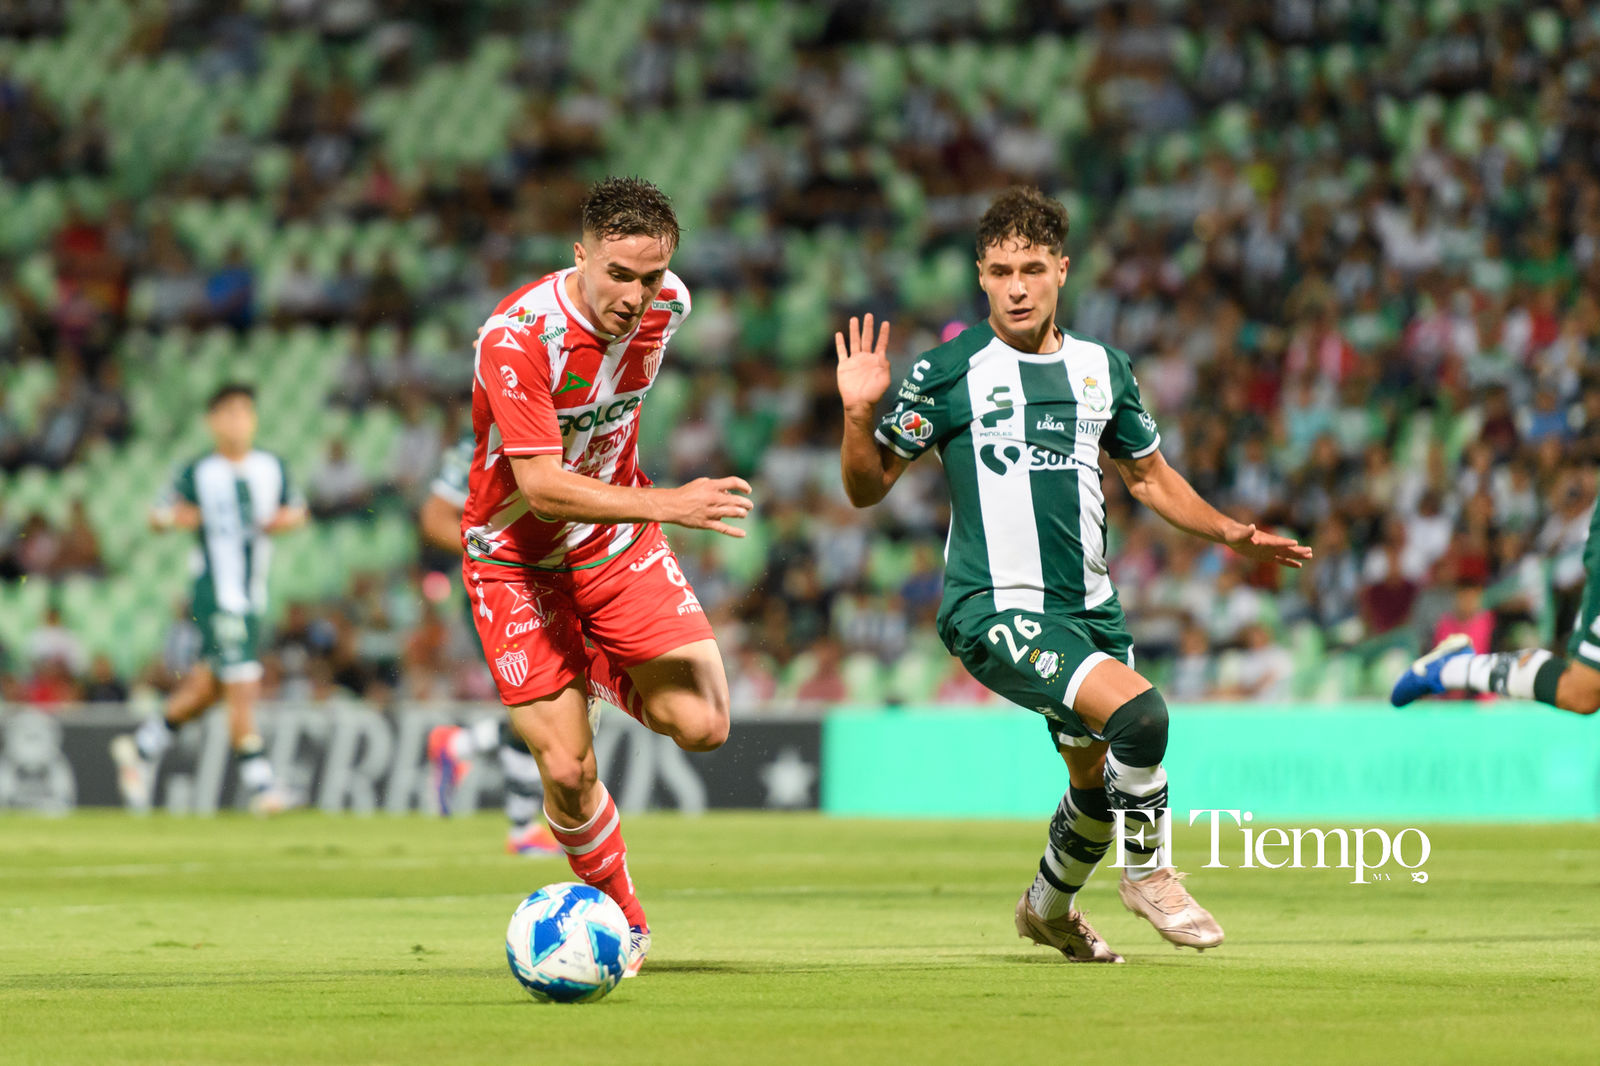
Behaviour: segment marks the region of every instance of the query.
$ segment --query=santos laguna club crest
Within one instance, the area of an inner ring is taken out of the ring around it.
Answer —
[[[519,687],[524,683],[528,675],[528,660],[526,652],[520,649],[514,649],[497,658],[494,665],[498,674],[512,687]]]
[[[1084,401],[1090,409],[1097,413],[1104,412],[1107,407],[1107,396],[1095,378],[1091,376],[1086,376],[1082,378],[1083,385],[1082,396]]]

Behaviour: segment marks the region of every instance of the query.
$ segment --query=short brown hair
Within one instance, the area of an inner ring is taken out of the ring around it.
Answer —
[[[996,197],[979,221],[976,236],[977,257],[982,260],[988,248],[1015,239],[1026,245],[1042,246],[1059,255],[1064,252],[1069,226],[1067,211],[1060,202],[1044,195],[1039,189],[1029,186],[1013,186]]]
[[[638,235],[663,239],[676,249],[680,235],[679,224],[669,198],[657,185],[636,177],[609,177],[593,186],[582,201],[580,209],[583,234],[603,238]]]

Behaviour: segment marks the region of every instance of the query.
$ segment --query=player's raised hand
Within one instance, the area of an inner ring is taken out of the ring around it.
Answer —
[[[723,519],[741,519],[747,517],[753,506],[750,485],[738,476],[717,479],[700,478],[674,489],[661,490],[668,504],[661,520],[689,528],[708,529],[731,537],[742,538],[746,536],[746,530],[727,524]]]
[[[874,344],[873,337],[874,318],[869,312],[863,320],[851,316],[847,334],[836,332],[837,370],[837,383],[845,411],[869,414],[888,389],[891,377],[887,350],[891,324],[883,322]]]
[[[1237,553],[1251,559],[1274,562],[1289,568],[1301,568],[1305,561],[1312,558],[1313,552],[1311,547],[1299,544],[1296,540],[1260,531],[1255,525],[1242,526],[1239,533],[1225,542]]]

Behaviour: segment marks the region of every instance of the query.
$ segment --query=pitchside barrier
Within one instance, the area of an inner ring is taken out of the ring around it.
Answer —
[[[1168,759],[1172,808],[1184,817],[1196,810],[1251,812],[1261,822],[1321,818],[1385,821],[1552,821],[1600,818],[1600,723],[1532,705],[1432,705],[1402,712],[1376,704],[1201,705],[1174,708]],[[1066,780],[1041,718],[1027,712],[938,708],[843,708],[824,714],[778,711],[736,718],[730,742],[714,753],[688,755],[615,710],[606,712],[595,743],[601,774],[625,809],[810,808],[847,816],[1038,818],[1055,808]],[[403,813],[431,807],[425,748],[428,731],[437,724],[494,716],[496,710],[480,706],[413,706],[385,712],[354,704],[267,707],[260,717],[269,755],[289,790],[306,805],[328,811]],[[79,806],[119,805],[108,741],[136,721],[124,708],[80,709],[51,714],[0,707],[0,807],[60,812]],[[221,711],[183,731],[162,764],[156,804],[175,813],[207,814],[239,804]],[[458,812],[498,806],[503,785],[496,758],[479,758],[457,792]]]

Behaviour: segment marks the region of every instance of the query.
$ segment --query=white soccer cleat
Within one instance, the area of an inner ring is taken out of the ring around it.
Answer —
[[[1135,882],[1124,875],[1119,884],[1119,895],[1127,909],[1151,922],[1163,938],[1180,947],[1193,947],[1200,951],[1220,945],[1224,938],[1223,930],[1209,913],[1195,901],[1181,883],[1186,875],[1165,867],[1141,880]]]
[[[113,738],[109,745],[111,757],[117,769],[118,786],[125,806],[131,813],[144,814],[150,812],[155,766],[139,752],[135,739],[131,734],[122,734]]]
[[[632,978],[638,976],[650,949],[651,943],[651,934],[648,928],[632,926],[630,930],[629,960],[623,974],[623,979]]]

